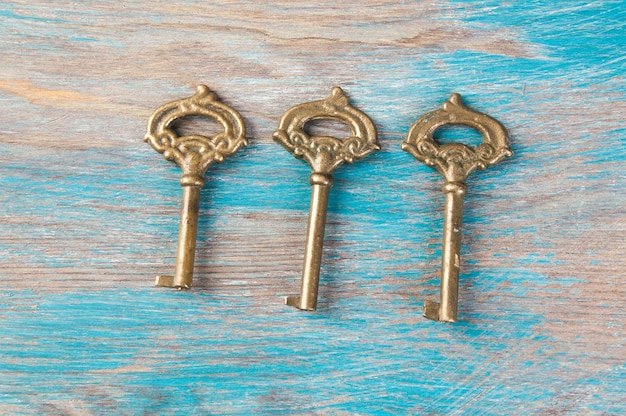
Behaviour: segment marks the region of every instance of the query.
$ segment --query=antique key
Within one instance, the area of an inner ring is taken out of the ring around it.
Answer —
[[[456,322],[458,310],[458,281],[459,277],[463,199],[466,189],[465,181],[468,175],[476,169],[484,169],[512,155],[506,130],[499,122],[491,117],[468,108],[462,102],[460,94],[454,94],[440,108],[423,116],[412,125],[402,148],[427,165],[436,168],[444,177],[446,181],[442,189],[446,197],[443,238],[440,303],[425,301],[424,316],[433,320],[447,322]],[[435,131],[447,125],[466,125],[480,132],[484,139],[482,144],[474,148],[458,143],[439,145],[433,137]]]
[[[297,105],[288,110],[283,116],[273,138],[296,157],[305,159],[313,169],[308,181],[313,185],[302,276],[301,296],[289,296],[285,298],[285,303],[298,309],[311,311],[316,309],[317,303],[320,270],[329,191],[333,183],[333,171],[345,162],[350,163],[380,149],[374,124],[367,115],[350,105],[348,99],[340,87],[334,87],[328,99]],[[339,121],[350,127],[352,136],[343,140],[325,136],[311,136],[303,129],[309,121],[322,119]]]
[[[239,113],[229,106],[219,101],[214,93],[205,85],[199,85],[196,92],[193,96],[163,105],[154,112],[148,123],[148,131],[144,139],[157,151],[163,154],[166,160],[175,161],[183,171],[180,183],[183,188],[183,195],[175,271],[174,276],[157,276],[155,285],[184,289],[190,288],[192,284],[199,210],[200,192],[205,183],[204,177],[207,169],[214,162],[221,162],[247,144],[244,122]],[[223,131],[211,138],[194,134],[180,137],[172,126],[176,120],[190,116],[200,116],[216,120],[223,127]]]

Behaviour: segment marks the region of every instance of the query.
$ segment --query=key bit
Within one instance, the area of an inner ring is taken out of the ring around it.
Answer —
[[[420,161],[438,170],[445,177],[445,183],[442,189],[445,195],[444,225],[442,255],[441,284],[440,303],[425,301],[424,316],[435,321],[456,322],[458,313],[458,283],[460,267],[460,258],[463,200],[466,189],[466,177],[476,169],[485,169],[512,155],[506,130],[498,121],[489,116],[473,110],[463,105],[460,94],[454,94],[440,108],[421,117],[411,127],[402,148]],[[434,138],[435,131],[447,125],[464,125],[479,131],[483,137],[483,143],[475,148],[459,143],[438,144]]]
[[[289,296],[284,299],[286,304],[302,310],[316,311],[320,270],[329,191],[333,183],[333,171],[345,162],[349,163],[365,157],[375,151],[380,149],[374,124],[367,115],[350,105],[347,97],[340,87],[334,87],[330,96],[326,99],[297,105],[288,110],[283,116],[273,138],[296,157],[307,161],[313,170],[308,180],[312,186],[312,193],[302,276],[301,296]],[[352,136],[343,140],[326,136],[309,136],[304,128],[309,121],[322,119],[339,121],[350,127]]]
[[[193,96],[171,102],[162,106],[155,111],[148,122],[148,130],[144,140],[150,144],[157,152],[162,153],[165,159],[176,162],[182,170],[180,183],[183,188],[183,197],[174,276],[157,276],[155,285],[183,289],[191,288],[192,283],[199,210],[200,192],[205,183],[205,174],[209,166],[214,162],[221,162],[247,144],[244,121],[239,113],[229,106],[219,101],[214,93],[205,85],[199,85],[196,92]],[[195,134],[180,137],[172,126],[175,121],[188,116],[200,116],[215,120],[223,127],[223,131],[212,138]]]

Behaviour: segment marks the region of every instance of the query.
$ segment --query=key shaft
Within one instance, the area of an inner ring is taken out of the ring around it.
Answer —
[[[197,186],[183,186],[183,198],[179,230],[179,237],[177,249],[175,272],[172,286],[187,288],[191,287],[192,281],[197,235],[199,211],[200,193],[201,188]]]
[[[301,291],[301,296],[295,296],[287,297],[286,304],[296,307],[303,310],[316,310],[321,264],[327,212],[329,192],[332,185],[332,177],[320,174],[312,174],[309,179],[312,189],[310,210],[303,264]]]
[[[437,169],[444,177],[446,181],[442,189],[445,195],[444,225],[442,250],[440,302],[425,301],[424,316],[433,320],[447,322],[456,322],[458,317],[458,303],[462,218],[467,176],[476,169],[485,169],[512,155],[506,130],[497,120],[469,108],[464,105],[459,94],[453,94],[449,100],[445,102],[441,108],[423,116],[412,125],[402,148],[424,163]],[[464,125],[474,128],[483,135],[484,142],[475,148],[459,143],[440,145],[434,139],[435,131],[447,125]]]
[[[311,202],[303,265],[301,291],[299,296],[289,296],[285,298],[285,304],[307,311],[316,310],[329,192],[333,182],[332,174],[335,169],[344,163],[351,163],[355,160],[361,159],[379,149],[375,127],[369,117],[349,104],[347,97],[339,87],[334,87],[328,99],[297,105],[286,112],[281,119],[278,130],[274,133],[273,138],[296,157],[306,159],[313,171],[309,179],[312,187]],[[350,127],[352,136],[343,140],[326,136],[311,136],[303,129],[308,121],[320,119],[334,120],[344,123]]]
[[[440,304],[433,302],[426,301],[425,313],[430,319],[448,322],[455,322],[458,314],[458,295],[460,264],[461,234],[464,196],[466,187],[462,184],[455,184],[449,183],[444,186],[445,200],[441,276],[441,283]]]
[[[148,124],[148,131],[144,140],[167,159],[176,162],[181,168],[183,173],[180,182],[183,189],[178,242],[174,275],[159,275],[156,279],[156,285],[184,289],[189,289],[192,285],[196,246],[200,198],[200,192],[205,183],[204,176],[209,166],[215,162],[221,162],[247,144],[243,119],[234,109],[218,101],[216,95],[203,85],[199,85],[195,95],[163,105],[154,112]],[[174,122],[187,116],[201,116],[215,120],[222,125],[224,131],[211,138],[200,135],[179,136],[173,127]]]

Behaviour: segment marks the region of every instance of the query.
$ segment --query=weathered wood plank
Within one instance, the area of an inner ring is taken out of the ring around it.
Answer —
[[[624,195],[626,150],[624,61],[626,7],[622,1],[529,3],[485,1],[369,2],[189,2],[183,5],[148,2],[55,2],[11,1],[0,4],[0,144],[0,268],[5,287],[0,292],[0,414],[266,414],[626,414],[625,378],[626,214]],[[514,158],[471,177],[466,202],[459,324],[440,325],[421,318],[422,302],[437,297],[443,199],[440,176],[399,149],[411,122],[441,104],[453,91],[462,93],[468,104],[501,120],[510,129]],[[269,140],[284,110],[295,104],[325,97],[333,85],[341,85],[354,103],[376,121],[384,150],[338,172],[331,196],[318,312],[307,314],[283,306],[281,296],[297,293],[309,200],[308,167]],[[173,269],[180,198],[179,171],[141,141],[149,114],[163,102],[190,95],[198,83],[206,83],[246,118],[251,146],[209,172],[202,197],[195,288],[184,293],[152,288],[153,276]]]

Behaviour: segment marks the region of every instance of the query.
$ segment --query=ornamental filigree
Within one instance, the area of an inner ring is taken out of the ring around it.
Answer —
[[[512,155],[508,142],[508,137],[505,128],[494,118],[466,107],[462,102],[461,95],[455,93],[438,109],[423,116],[412,125],[405,141],[402,145],[402,149],[408,152],[420,161],[435,168],[445,177],[448,182],[464,182],[468,175],[476,169],[484,169]],[[463,125],[476,129],[483,137],[483,143],[475,148],[459,143],[452,143],[441,145],[435,141],[434,134],[438,129],[448,125]]]
[[[176,162],[181,168],[183,172],[182,184],[196,184],[203,186],[205,172],[213,162],[221,162],[247,144],[247,140],[245,136],[245,126],[241,115],[231,107],[219,101],[214,93],[206,85],[199,85],[195,94],[190,97],[165,104],[156,110],[150,119],[148,125],[148,131],[144,139],[157,151],[163,154],[165,159]],[[200,116],[215,120],[223,127],[223,131],[212,137],[194,134],[180,137],[172,126],[176,120],[191,116]]]
[[[334,87],[329,97],[323,100],[301,104],[293,107],[284,114],[280,122],[278,130],[273,134],[273,139],[282,145],[297,158],[301,158],[307,161],[314,172],[329,174],[344,162],[351,163],[355,160],[363,158],[375,151],[380,149],[377,139],[376,130],[374,125],[367,115],[350,105],[347,97],[340,87]],[[322,119],[339,121],[347,125],[351,130],[351,137],[341,140],[333,137],[323,136],[311,136],[303,129],[309,121]]]

